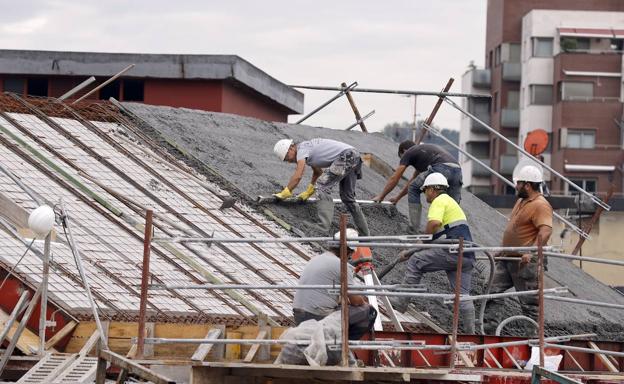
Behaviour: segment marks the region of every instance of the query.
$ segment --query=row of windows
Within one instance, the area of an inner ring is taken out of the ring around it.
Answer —
[[[108,100],[111,96],[118,100],[129,101],[144,101],[144,81],[140,79],[124,79],[113,81],[98,91],[97,96],[100,100]],[[45,97],[51,96],[49,92],[49,78],[28,78],[10,77],[3,80],[3,91],[10,92],[22,95],[38,96]]]

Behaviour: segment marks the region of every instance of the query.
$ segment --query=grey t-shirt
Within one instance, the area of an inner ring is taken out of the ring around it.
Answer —
[[[327,251],[312,258],[304,268],[298,282],[299,285],[330,285],[335,284],[338,289],[340,286],[340,259],[331,252]],[[293,308],[303,310],[321,316],[325,316],[336,310],[340,306],[339,295],[330,295],[326,289],[302,289],[296,291],[294,297]],[[353,270],[352,266],[348,264],[348,285],[354,285]]]
[[[335,140],[319,138],[301,142],[297,146],[297,161],[305,159],[307,165],[314,167],[323,168],[329,167],[336,158],[344,151],[350,149],[355,149],[352,146]]]

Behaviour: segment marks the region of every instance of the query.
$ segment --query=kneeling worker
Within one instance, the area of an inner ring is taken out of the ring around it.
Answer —
[[[431,173],[425,178],[422,188],[428,203],[430,203],[426,233],[433,235],[433,242],[445,239],[458,239],[462,236],[465,241],[472,241],[472,236],[463,211],[457,202],[447,194],[448,184],[447,179],[440,173]],[[402,283],[413,285],[419,284],[424,274],[430,272],[445,271],[452,289],[454,289],[458,257],[458,253],[451,253],[448,249],[438,248],[431,248],[427,249],[415,249],[404,251],[402,255],[405,259],[409,258],[406,275]],[[476,257],[473,252],[464,252],[463,257],[461,277],[461,294],[468,295],[470,291],[473,265]],[[460,302],[460,319],[464,333],[475,334],[475,309],[472,301]],[[403,297],[399,300],[395,300],[395,308],[401,312],[405,312],[410,301],[410,297]]]
[[[293,311],[296,326],[304,321],[312,319],[319,320],[340,309],[340,300],[339,295],[330,295],[326,289],[297,289],[294,296]],[[340,247],[334,247],[329,250],[312,258],[304,268],[298,281],[298,285],[333,285],[340,286]],[[366,296],[349,294],[348,298],[349,302],[349,339],[358,340],[373,328],[377,312],[368,302]],[[348,264],[348,286],[354,286],[353,267]],[[353,229],[347,229],[347,238],[357,237],[357,232]],[[355,250],[355,246],[348,246],[349,259]],[[339,238],[339,232],[334,237]]]

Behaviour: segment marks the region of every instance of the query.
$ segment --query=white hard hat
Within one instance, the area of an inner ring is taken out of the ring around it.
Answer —
[[[293,142],[293,140],[291,139],[281,139],[275,144],[274,148],[274,152],[278,157],[283,162],[289,149]]]
[[[357,238],[359,236],[357,230],[356,230],[352,228],[347,228],[346,231],[346,238],[349,239]],[[334,239],[336,240],[340,240],[340,232],[336,232],[334,235]],[[357,245],[348,245],[348,249],[355,250],[356,246]]]
[[[34,210],[29,216],[28,221],[28,225],[31,230],[40,236],[44,236],[48,234],[52,229],[54,225],[55,221],[55,216],[54,212],[52,208],[46,205],[42,205]]]
[[[425,179],[423,184],[420,190],[424,190],[426,186],[440,186],[449,187],[448,182],[446,178],[443,174],[436,172],[432,173],[430,173]]]
[[[541,170],[537,167],[533,165],[526,165],[518,171],[517,175],[513,178],[514,184],[520,181],[540,183],[543,182],[543,174]]]

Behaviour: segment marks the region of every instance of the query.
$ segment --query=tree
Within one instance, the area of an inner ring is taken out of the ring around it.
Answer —
[[[403,122],[401,123],[395,122],[385,125],[383,132],[384,136],[385,136],[398,143],[399,143],[405,140],[412,140],[413,136],[413,124],[409,122]],[[450,153],[457,158],[458,156],[458,150],[437,136],[428,133],[423,140],[423,143],[435,144],[444,148]],[[458,144],[459,140],[459,132],[457,131],[443,128],[441,131],[442,135],[452,141],[453,143]],[[423,120],[417,121],[418,128],[416,131],[416,136],[418,136],[422,127]],[[441,130],[434,125],[433,127],[439,130]]]

